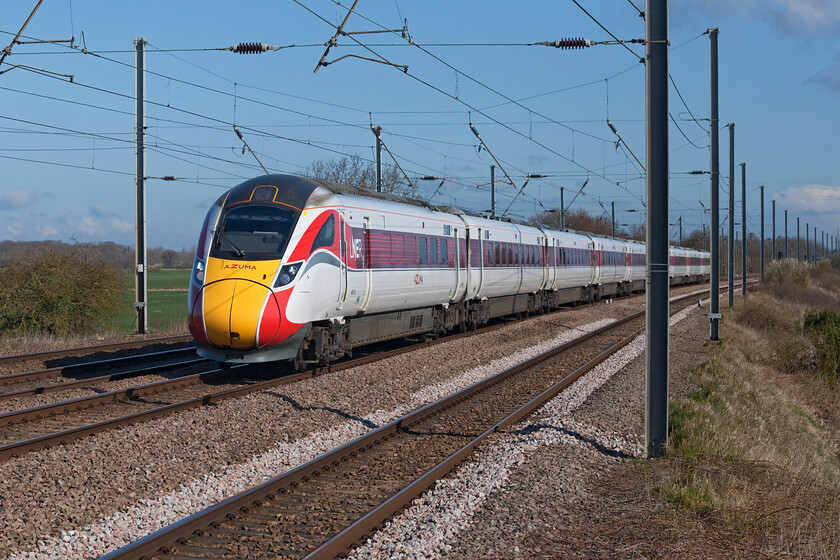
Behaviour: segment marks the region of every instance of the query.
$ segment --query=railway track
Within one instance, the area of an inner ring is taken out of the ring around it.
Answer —
[[[644,328],[644,311],[615,322],[424,407],[324,455],[103,557],[101,560],[213,558],[330,558],[346,553],[468,456],[487,436],[522,419],[602,361],[633,340]],[[696,301],[696,293],[672,301]]]
[[[194,348],[190,347],[116,358],[86,362],[37,370],[0,375],[0,401],[11,398],[64,390],[82,385],[113,381],[144,375],[164,372],[176,368],[181,368],[205,361],[197,357]],[[50,384],[43,384],[46,379]]]
[[[188,343],[191,347],[194,339],[189,335],[173,335],[164,337],[150,338],[127,342],[78,347],[5,356],[0,356],[0,365],[4,365],[35,360],[47,361],[48,360],[87,355],[100,352],[117,352],[122,350],[139,348],[145,346],[161,344],[169,345]]]
[[[347,369],[400,354],[417,348],[485,333],[504,327],[507,323],[501,322],[472,331],[379,352],[371,353],[322,368],[301,373],[292,373],[290,366],[283,367],[275,365],[280,371],[264,381],[266,366],[239,365],[226,369],[214,367],[203,372],[118,390],[102,392],[93,395],[0,413],[0,461],[105,431],[150,420],[192,408],[211,405],[230,398],[236,398],[327,373]],[[90,384],[97,379],[92,378],[49,387],[23,389],[16,393],[0,394],[0,400],[58,390],[66,387]],[[222,389],[208,390],[208,383],[220,384],[227,375],[228,381]],[[149,369],[134,371],[130,375],[144,375],[155,372]],[[124,374],[101,376],[106,381]],[[247,382],[238,382],[250,376],[254,376]],[[154,371],[168,366],[157,366]]]
[[[264,366],[239,365],[227,370],[211,367],[201,372],[123,389],[102,392],[92,395],[0,413],[0,461],[75,440],[111,429],[147,421],[185,410],[215,404],[224,400],[243,396],[330,372],[343,370],[386,358],[416,349],[418,344],[374,353],[314,370],[295,374],[287,368],[266,378]],[[484,333],[503,327],[508,323],[501,322],[472,331],[424,341],[423,345],[430,345]],[[59,390],[37,387],[23,390],[20,395]],[[133,374],[142,375],[155,372],[139,370]],[[695,298],[699,292],[693,292],[687,298]],[[0,403],[5,398],[0,394]],[[90,378],[83,383],[93,382]],[[227,375],[228,382],[222,382]],[[73,382],[76,386],[84,384]]]

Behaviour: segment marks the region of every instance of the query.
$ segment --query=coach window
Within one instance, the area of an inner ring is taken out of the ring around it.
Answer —
[[[332,247],[335,237],[335,223],[334,216],[331,215],[322,226],[319,231],[313,242],[310,253],[321,247]]]
[[[444,266],[448,265],[448,239],[442,239],[440,243],[440,261]]]
[[[427,239],[424,237],[420,237],[418,240],[419,264],[423,265],[427,264]]]
[[[430,264],[435,265],[438,263],[438,241],[436,238],[432,238],[430,242]]]
[[[494,253],[495,257],[494,264],[499,266],[500,262],[500,248],[498,244],[494,244]]]
[[[402,265],[404,257],[403,244],[403,236],[396,234],[389,234],[389,256],[391,265]]]

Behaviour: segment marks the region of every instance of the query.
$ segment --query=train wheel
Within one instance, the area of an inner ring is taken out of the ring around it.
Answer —
[[[304,360],[303,351],[302,349],[298,349],[294,359],[294,368],[296,372],[302,372],[307,369],[309,364]]]

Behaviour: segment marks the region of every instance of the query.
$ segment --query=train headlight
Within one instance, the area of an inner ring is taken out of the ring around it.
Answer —
[[[199,285],[203,284],[205,276],[206,265],[205,261],[196,257],[194,264],[193,271],[193,282]]]
[[[294,280],[302,265],[302,263],[297,263],[293,264],[288,264],[282,267],[275,283],[274,287],[277,288],[290,284]]]

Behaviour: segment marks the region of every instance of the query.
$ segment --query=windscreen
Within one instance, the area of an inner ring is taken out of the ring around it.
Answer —
[[[225,212],[215,236],[210,256],[217,258],[239,260],[264,260],[279,259],[286,247],[299,213],[289,208],[275,205],[249,205],[230,208]]]

